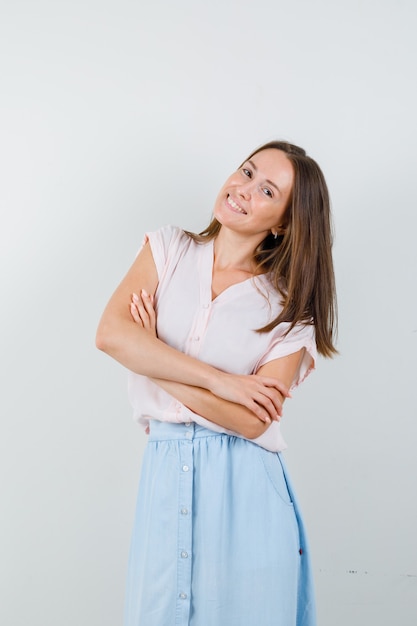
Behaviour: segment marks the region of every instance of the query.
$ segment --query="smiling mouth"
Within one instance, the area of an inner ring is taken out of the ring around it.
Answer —
[[[246,215],[247,214],[245,210],[241,208],[238,204],[236,204],[230,196],[229,194],[227,197],[227,201],[230,206],[236,211]]]

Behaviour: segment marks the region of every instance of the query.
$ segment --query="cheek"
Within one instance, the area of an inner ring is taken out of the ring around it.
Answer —
[[[218,195],[215,201],[212,213],[213,213],[213,217],[214,217],[220,221],[221,221],[221,217],[223,212],[223,207],[225,195],[223,191],[224,190],[221,190]]]
[[[268,212],[269,221],[274,225],[280,224],[284,221],[284,217],[286,213],[286,209],[281,205],[283,204],[279,204],[273,209],[269,211]]]
[[[214,207],[215,211],[217,207],[219,207],[223,200],[225,196],[223,189],[223,187],[219,192],[215,200]]]

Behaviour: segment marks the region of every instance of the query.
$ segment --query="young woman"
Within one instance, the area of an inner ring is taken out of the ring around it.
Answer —
[[[317,352],[327,357],[334,355],[335,295],[331,247],[330,209],[327,187],[320,168],[300,147],[277,141],[261,146],[229,177],[216,199],[212,223],[199,236],[172,226],[146,235],[141,251],[104,311],[97,333],[97,346],[130,370],[129,392],[136,418],[149,434],[142,470],[129,567],[124,626],[314,626],[315,612],[309,557],[302,520],[280,453],[286,447],[280,431],[283,401],[314,367]]]

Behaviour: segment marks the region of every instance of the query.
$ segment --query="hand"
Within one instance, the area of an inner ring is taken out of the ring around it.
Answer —
[[[285,397],[291,397],[288,388],[281,382],[277,379],[259,375],[236,375],[220,372],[210,390],[212,393],[226,400],[240,404],[246,407],[262,421],[269,424],[273,421],[279,421],[282,415],[282,406]]]
[[[154,336],[157,337],[156,326],[156,316],[154,306],[154,296],[149,294],[142,288],[140,295],[133,293],[130,305],[130,310],[133,320]]]

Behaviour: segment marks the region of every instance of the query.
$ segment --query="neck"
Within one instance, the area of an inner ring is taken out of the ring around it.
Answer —
[[[255,249],[260,242],[251,238],[229,230],[222,226],[214,242],[214,262],[216,269],[222,270],[225,269],[234,269],[244,271],[253,274],[255,270],[253,258],[253,254]]]

